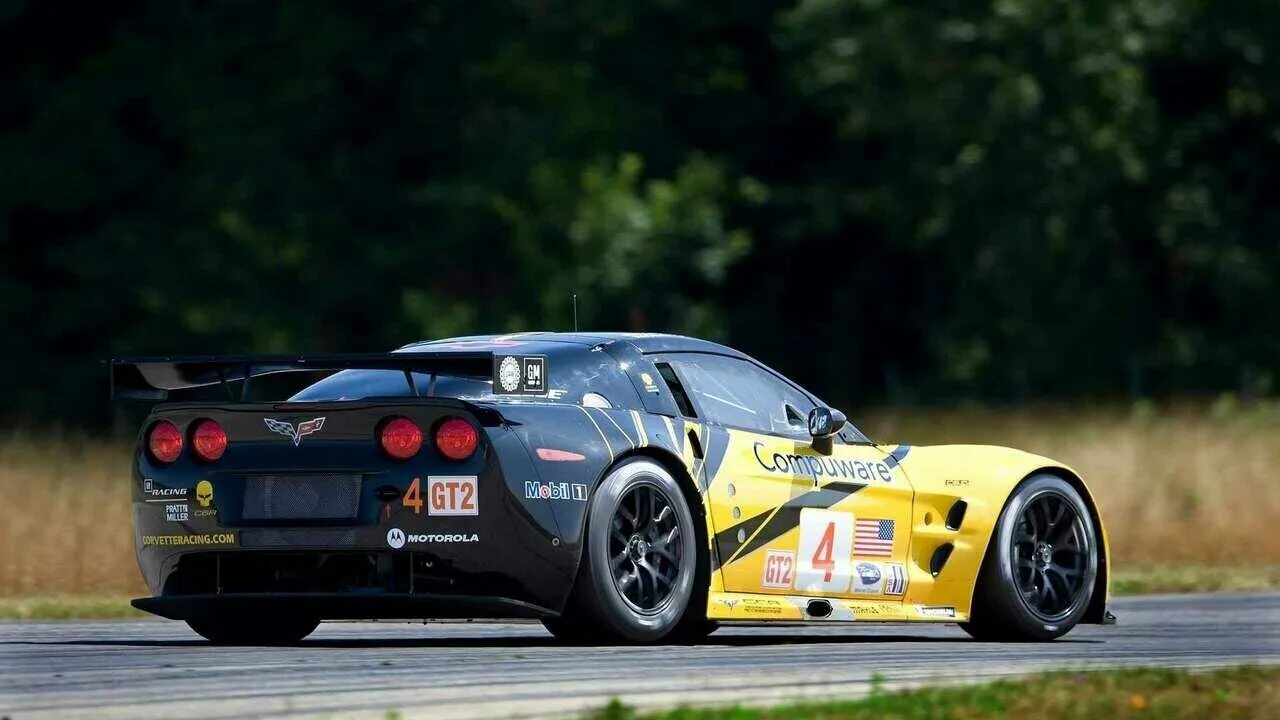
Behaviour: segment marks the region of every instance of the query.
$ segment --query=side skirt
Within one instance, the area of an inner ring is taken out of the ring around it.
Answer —
[[[716,592],[709,592],[707,618],[718,621],[783,622],[929,622],[955,623],[968,621],[968,615],[952,607],[905,604],[899,601],[849,599],[815,596]]]

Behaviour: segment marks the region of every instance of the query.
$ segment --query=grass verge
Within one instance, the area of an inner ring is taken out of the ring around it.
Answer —
[[[851,701],[794,704],[763,708],[736,707],[701,709],[683,708],[655,713],[640,713],[616,701],[588,716],[594,720],[776,720],[788,719],[857,720],[890,719],[913,720],[977,720],[1000,718],[1035,718],[1045,720],[1075,720],[1145,718],[1243,720],[1280,717],[1280,668],[1247,666],[1204,672],[1156,669],[1132,669],[1092,672],[1065,672],[971,686],[932,687],[900,692],[888,692],[874,685],[870,697]]]
[[[130,605],[128,597],[80,597],[39,596],[22,598],[0,598],[0,620],[47,620],[70,619],[123,619],[149,617],[146,613],[136,610]]]
[[[1217,592],[1246,592],[1276,590],[1280,588],[1280,566],[1225,567],[1194,565],[1178,566],[1167,565],[1132,568],[1118,568],[1112,583],[1112,594],[1126,595],[1164,593]]]

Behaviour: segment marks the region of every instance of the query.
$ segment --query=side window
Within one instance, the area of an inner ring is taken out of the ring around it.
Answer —
[[[807,396],[780,378],[747,361],[716,355],[689,354],[670,357],[670,361],[679,371],[686,383],[684,390],[692,396],[706,418],[723,425],[790,437],[807,438],[807,414],[814,404]]]
[[[682,415],[689,418],[696,418],[697,415],[689,399],[686,391],[678,377],[672,369],[669,363],[659,362],[655,366],[672,394]]]

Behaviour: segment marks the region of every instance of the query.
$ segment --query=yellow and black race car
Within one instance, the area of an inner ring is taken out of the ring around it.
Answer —
[[[185,622],[214,642],[261,643],[299,641],[326,618],[536,618],[562,640],[642,643],[696,640],[722,623],[819,622],[955,622],[979,639],[1049,640],[1081,623],[1109,623],[1107,540],[1096,504],[1077,472],[1052,460],[1008,448],[977,446],[921,447],[873,442],[813,395],[750,357],[719,344],[673,335],[605,333],[528,333],[419,342],[386,354],[129,359],[113,362],[113,388],[118,396],[158,400],[141,431],[135,461],[133,494],[139,564],[153,596],[133,601],[141,609]],[[258,398],[280,390],[284,372],[307,381],[283,401]]]

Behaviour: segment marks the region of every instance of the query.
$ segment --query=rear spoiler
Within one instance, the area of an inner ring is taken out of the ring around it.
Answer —
[[[410,352],[355,354],[268,355],[123,358],[110,360],[112,399],[162,401],[168,399],[170,391],[222,385],[229,400],[248,401],[251,378],[277,373],[338,371],[352,369],[402,371],[412,395],[420,394],[412,373],[447,373],[492,378],[494,358],[491,352],[456,352]],[[242,382],[237,399],[232,382]]]

